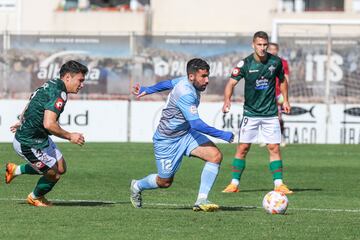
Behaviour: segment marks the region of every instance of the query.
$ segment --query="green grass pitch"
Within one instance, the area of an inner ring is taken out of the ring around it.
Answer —
[[[218,144],[224,155],[224,159],[219,176],[210,195],[210,200],[222,206],[222,210],[212,213],[194,212],[190,209],[196,199],[203,162],[195,158],[185,158],[171,188],[167,189],[148,191],[143,194],[144,204],[143,209],[133,209],[129,200],[129,184],[131,179],[139,178],[156,171],[155,163],[151,144],[129,143],[89,143],[83,147],[63,143],[58,145],[67,161],[68,171],[47,197],[51,200],[58,200],[52,208],[36,208],[25,204],[23,199],[31,192],[39,176],[24,175],[17,178],[9,185],[4,184],[3,176],[0,184],[0,226],[1,232],[0,239],[168,239],[330,239],[359,239],[360,203],[360,150],[358,145],[290,145],[283,149],[285,183],[296,192],[289,198],[289,207],[286,215],[269,215],[261,208],[262,198],[272,187],[272,179],[268,167],[267,149],[254,145],[248,155],[247,168],[244,173],[241,184],[241,192],[228,194],[220,193],[230,180],[230,168],[236,145]],[[2,176],[4,175],[6,162],[24,163],[13,151],[11,144],[0,144],[0,167]]]

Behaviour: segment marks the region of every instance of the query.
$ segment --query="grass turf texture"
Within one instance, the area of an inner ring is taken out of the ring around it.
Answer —
[[[168,189],[148,191],[143,194],[144,209],[133,209],[129,200],[129,184],[131,179],[140,178],[156,170],[151,144],[119,143],[89,143],[82,148],[69,144],[58,144],[68,164],[68,171],[48,196],[49,199],[62,199],[50,208],[34,208],[17,199],[24,199],[33,188],[38,178],[37,176],[24,175],[17,178],[8,186],[2,180],[0,186],[0,211],[2,216],[0,219],[1,239],[232,239],[358,239],[360,214],[360,151],[358,145],[290,145],[283,149],[285,183],[296,193],[289,197],[289,208],[286,215],[268,215],[261,207],[262,198],[272,187],[271,175],[268,169],[267,150],[254,145],[248,156],[247,167],[243,175],[240,192],[227,194],[220,191],[230,182],[232,160],[236,145],[218,145],[224,154],[224,159],[220,173],[210,196],[210,200],[223,206],[222,210],[214,213],[192,212],[191,207],[196,200],[203,163],[195,158],[185,158],[172,187]],[[5,173],[5,162],[12,161],[19,164],[25,162],[13,152],[11,144],[0,144],[1,174]],[[356,211],[336,211],[336,209],[351,209]]]

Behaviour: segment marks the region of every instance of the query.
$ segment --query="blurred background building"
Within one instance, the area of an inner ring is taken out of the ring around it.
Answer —
[[[223,0],[43,0],[0,0],[0,97],[4,99],[27,99],[30,93],[49,79],[57,76],[61,64],[70,59],[75,59],[87,65],[90,69],[85,86],[81,93],[71,98],[98,100],[122,100],[131,101],[130,88],[135,81],[148,86],[162,80],[184,75],[186,62],[192,57],[204,57],[211,65],[211,82],[203,98],[207,102],[221,102],[223,98],[223,89],[233,67],[243,58],[252,53],[251,44],[253,33],[260,30],[268,32],[272,39],[280,44],[280,55],[289,61],[291,71],[289,92],[293,103],[304,104],[299,111],[312,117],[316,115],[325,115],[324,120],[317,121],[318,126],[323,125],[331,129],[331,116],[336,115],[339,128],[347,126],[356,126],[354,134],[360,143],[360,121],[356,119],[360,114],[360,41],[360,0]],[[234,101],[242,102],[243,92],[241,81],[234,94]],[[146,100],[165,100],[166,94],[155,94]],[[320,142],[326,142],[330,135],[327,130]],[[311,104],[324,104],[314,109],[321,109],[314,113]],[[331,110],[336,104],[342,107]]]
[[[165,78],[174,77],[184,73],[184,65],[188,59],[196,55],[207,58],[212,64],[214,82],[209,90],[209,99],[217,99],[234,64],[251,52],[250,43],[252,34],[259,30],[267,31],[275,41],[281,43],[281,55],[289,60],[293,69],[291,79],[297,80],[292,88],[294,97],[299,96],[299,101],[326,101],[330,95],[340,98],[353,92],[353,74],[357,73],[358,57],[358,37],[360,33],[360,0],[271,0],[263,1],[228,0],[222,1],[210,0],[58,0],[0,0],[0,44],[2,52],[0,60],[2,72],[0,79],[0,87],[3,97],[23,98],[32,89],[54,75],[64,60],[75,57],[92,67],[88,85],[84,92],[86,98],[127,98],[131,81],[139,81],[145,84],[151,84]],[[339,79],[329,89],[330,79],[336,80],[340,78],[344,80],[339,88]],[[237,93],[241,99],[242,91]]]
[[[334,19],[340,20],[359,19],[360,9],[360,0],[255,0],[251,1],[239,0],[227,0],[223,1],[213,0],[84,0],[1,0],[0,5],[0,30],[27,32],[31,31],[64,32],[79,32],[96,33],[113,32],[162,33],[242,33],[247,34],[259,28],[271,32],[274,19]],[[291,28],[295,33],[298,29]],[[303,31],[308,29],[299,29]]]

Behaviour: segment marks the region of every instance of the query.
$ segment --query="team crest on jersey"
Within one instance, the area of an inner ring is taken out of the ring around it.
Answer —
[[[270,74],[273,74],[276,68],[272,65],[267,69],[272,73]]]
[[[237,65],[238,68],[240,68],[244,65],[244,61],[242,59]]]
[[[61,97],[65,102],[67,99],[67,95],[63,90],[61,93]]]
[[[240,73],[240,68],[234,68],[232,72],[232,76],[236,76],[235,77],[239,75]]]
[[[197,114],[198,112],[197,107],[194,105],[193,104],[190,108],[190,112],[193,114]]]
[[[55,103],[55,108],[59,110],[60,111],[61,111],[64,105],[64,100],[62,98],[58,98]]]

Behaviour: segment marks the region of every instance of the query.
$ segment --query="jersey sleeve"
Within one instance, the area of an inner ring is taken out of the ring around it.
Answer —
[[[187,77],[179,77],[177,78],[173,79],[172,78],[171,83],[174,88],[180,81],[187,79]]]
[[[47,103],[45,105],[45,110],[49,110],[54,112],[59,116],[60,114],[63,110],[66,103],[66,99],[64,99],[65,97],[59,92],[54,92],[49,94],[49,99]]]
[[[141,87],[139,93],[140,94],[144,92],[145,91],[148,95],[151,94],[164,91],[173,89],[180,81],[184,79],[184,77],[180,77],[178,78],[166,80],[161,81],[151,86],[146,87],[144,86]]]
[[[276,75],[281,83],[282,82],[284,81],[284,70],[283,65],[281,60],[280,60],[276,70]]]
[[[176,104],[181,111],[187,121],[195,120],[199,118],[198,111],[196,103],[196,99],[194,95],[190,93],[180,97]]]
[[[232,78],[238,81],[245,77],[246,69],[245,63],[244,60],[241,60],[237,65],[235,68],[234,67],[231,73],[231,78]]]

